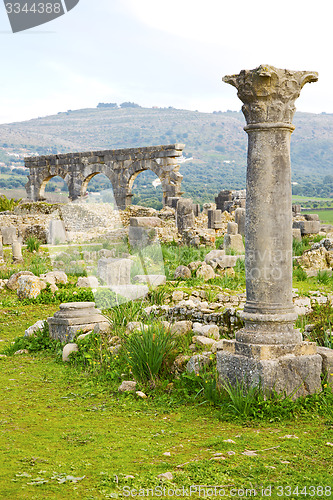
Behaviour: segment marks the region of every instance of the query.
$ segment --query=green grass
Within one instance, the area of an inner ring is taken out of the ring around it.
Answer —
[[[320,210],[310,209],[303,212],[302,210],[302,215],[306,213],[317,214],[318,214],[320,221],[324,223],[333,223],[333,209],[331,210]]]
[[[133,394],[121,395],[117,389],[123,379],[129,376],[128,369],[108,353],[103,368],[110,371],[106,377],[98,369],[98,357],[106,355],[96,344],[98,337],[82,341],[82,356],[67,364],[61,362],[58,349],[0,358],[1,397],[0,402],[0,448],[3,452],[0,467],[0,498],[14,500],[75,499],[90,500],[122,497],[128,486],[137,490],[157,487],[188,488],[192,485],[223,485],[226,498],[236,497],[230,491],[239,488],[273,488],[271,498],[278,498],[276,486],[332,486],[332,448],[328,443],[333,443],[333,412],[325,407],[325,396],[315,396],[297,405],[277,400],[275,404],[263,399],[255,402],[256,419],[248,403],[246,414],[238,415],[222,404],[212,372],[176,378],[168,372],[151,386],[143,381],[137,388],[149,396],[143,401]],[[24,330],[39,319],[46,319],[59,309],[59,304],[20,302],[13,291],[1,290],[0,296],[0,353],[9,348],[16,337],[24,335]],[[142,310],[148,303],[131,302],[109,310],[107,314],[115,325],[113,334],[123,337],[127,322],[145,319]],[[244,263],[238,262],[236,269],[236,278],[218,278],[210,284],[197,283],[198,287],[208,290],[208,295],[212,301],[222,286],[232,288],[244,287]],[[183,263],[204,258],[204,253],[181,250],[169,247],[170,267],[176,265],[171,261],[174,255]],[[315,310],[316,336],[330,326],[333,311],[321,309]],[[161,302],[179,286],[168,284],[151,294],[152,303]],[[321,284],[314,278],[298,283],[297,287],[328,290],[332,285],[321,278]],[[47,259],[35,260],[25,252],[28,265],[47,265]],[[171,471],[174,480],[162,483],[156,475]],[[190,292],[192,279],[178,284]],[[184,341],[184,353],[192,339],[190,334]],[[73,290],[74,279],[71,275],[68,290]],[[196,493],[191,498],[204,498]],[[24,346],[18,343],[11,348]]]

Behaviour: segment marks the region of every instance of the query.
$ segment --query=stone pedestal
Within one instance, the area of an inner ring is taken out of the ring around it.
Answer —
[[[184,230],[190,229],[194,227],[195,221],[193,210],[193,200],[189,199],[180,198],[177,203],[176,214],[176,220],[178,232],[182,234]]]
[[[109,323],[99,310],[95,308],[95,302],[74,302],[60,304],[60,310],[55,313],[54,316],[47,319],[49,327],[50,337],[54,339],[58,339],[62,342],[67,341],[71,341],[79,330],[85,333],[93,330],[96,324],[99,324],[108,327]]]
[[[246,279],[246,302],[243,314],[244,328],[236,333],[236,338],[227,351],[220,353],[218,359],[218,369],[221,380],[228,378],[233,383],[237,378],[249,384],[260,384],[265,388],[296,395],[312,393],[320,389],[321,361],[314,348],[302,342],[302,334],[293,327],[297,317],[292,300],[292,234],[290,136],[295,127],[291,124],[295,109],[294,103],[305,83],[317,81],[317,73],[283,70],[268,66],[260,66],[254,70],[242,72],[238,75],[226,76],[223,80],[237,88],[239,97],[244,104],[242,109],[247,122],[248,146],[245,251]]]

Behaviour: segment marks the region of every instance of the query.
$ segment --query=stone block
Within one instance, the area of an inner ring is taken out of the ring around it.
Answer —
[[[97,288],[99,287],[99,283],[97,277],[93,276],[88,276],[90,277],[79,277],[77,282],[76,286],[80,288]]]
[[[193,212],[195,217],[198,217],[200,214],[200,204],[193,204]]]
[[[322,347],[317,346],[317,353],[321,356],[322,360],[322,371],[323,375],[326,379],[328,385],[333,389],[333,349]]]
[[[216,263],[216,261],[224,257],[225,257],[225,250],[220,250],[213,250],[208,253],[205,258],[205,262],[208,264],[212,265],[212,267],[214,267],[214,263]]]
[[[22,250],[22,246],[20,241],[17,240],[12,243],[12,247],[13,261],[16,262],[23,262]]]
[[[238,233],[242,235],[243,236],[245,236],[245,228],[246,212],[245,208],[237,208],[235,211],[235,221],[238,225]]]
[[[133,280],[134,282],[143,284],[147,284],[151,287],[155,287],[166,284],[166,276],[164,275],[155,275],[152,274],[148,275],[136,275]]]
[[[48,244],[52,244],[53,245],[58,244],[62,244],[67,242],[67,236],[64,222],[62,220],[58,219],[54,219],[50,221],[48,231],[47,240]]]
[[[131,247],[138,248],[143,248],[153,243],[157,240],[157,233],[155,228],[138,227],[130,226],[128,235],[129,239],[129,243]]]
[[[221,210],[217,209],[219,210],[208,210],[208,229],[217,229],[222,227],[222,214]]]
[[[131,284],[127,285],[114,285],[110,286],[110,290],[111,290],[117,295],[117,299],[119,303],[126,302],[126,301],[135,300],[146,297],[149,292],[149,287],[146,285],[142,285]]]
[[[8,289],[13,290],[11,291],[16,291],[19,285],[18,281],[21,275],[22,276],[30,276],[35,277],[35,276],[32,272],[28,271],[20,271],[17,273],[15,273],[11,275],[6,285]]]
[[[295,240],[300,242],[302,241],[302,237],[300,228],[293,228],[292,231],[293,239],[295,239]]]
[[[319,221],[319,215],[317,214],[304,214],[304,219],[305,217],[306,221]]]
[[[79,330],[85,333],[95,329],[94,328],[97,323],[109,324],[107,320],[95,306],[95,302],[75,302],[60,304],[60,310],[56,312],[53,316],[48,318],[47,320],[49,327],[50,337],[62,341],[60,342],[71,341]]]
[[[27,299],[36,298],[40,293],[42,289],[42,285],[40,279],[35,276],[23,275],[18,278],[17,294],[20,300]]]
[[[321,383],[322,359],[319,354],[296,356],[292,354],[286,355],[276,359],[260,359],[250,358],[246,356],[230,353],[223,350],[216,353],[218,375],[220,384],[228,380],[234,386],[237,380],[250,386],[260,386],[265,391],[274,391],[291,395],[294,400],[298,397],[316,393],[321,391]]]
[[[18,234],[17,233],[17,228],[15,227],[9,226],[11,227],[1,227],[2,240],[2,244],[5,245],[12,245],[17,239]]]
[[[238,233],[238,224],[235,222],[228,222],[227,227],[227,234],[230,235],[237,235]]]
[[[130,274],[131,268],[133,261],[129,259],[102,258],[98,260],[97,272],[99,277],[109,286],[130,285]]]
[[[308,220],[304,221],[294,221],[293,224],[293,228],[297,228],[300,229],[302,236],[308,234],[318,234],[320,230],[320,221],[313,220]]]
[[[210,356],[200,354],[191,357],[186,366],[186,370],[190,373],[192,373],[199,374],[200,370],[205,366],[209,365],[211,361],[209,357]]]
[[[131,217],[130,220],[130,226],[133,227],[149,228],[162,227],[163,223],[161,219],[157,217]]]
[[[224,238],[223,247],[224,245],[224,250],[232,250],[240,254],[245,252],[245,249],[242,236],[241,234],[225,234]]]

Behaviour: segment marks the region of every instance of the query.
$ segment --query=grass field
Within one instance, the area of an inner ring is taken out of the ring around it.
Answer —
[[[333,224],[333,209],[331,210],[324,210],[322,211],[320,210],[311,209],[303,212],[302,210],[302,214],[304,213],[318,214],[320,221],[322,221],[324,223],[329,223]]]

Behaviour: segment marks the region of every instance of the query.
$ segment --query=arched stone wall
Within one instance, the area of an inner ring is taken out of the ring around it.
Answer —
[[[68,186],[70,199],[75,200],[85,195],[89,180],[95,175],[102,173],[109,179],[113,187],[114,195],[118,208],[123,209],[131,204],[132,188],[135,178],[141,171],[151,170],[160,178],[163,191],[163,202],[169,196],[181,196],[181,182],[183,177],[179,172],[179,165],[178,160],[185,146],[180,144],[149,147],[143,148],[114,150],[90,152],[27,158],[25,160],[25,166],[31,170],[26,188],[28,198],[34,201],[43,200],[43,187],[50,178],[57,175],[63,178]]]

